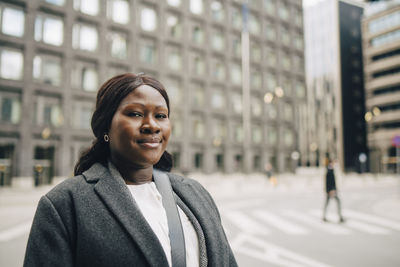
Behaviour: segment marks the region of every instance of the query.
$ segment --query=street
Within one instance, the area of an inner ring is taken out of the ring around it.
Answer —
[[[239,266],[313,266],[317,267],[332,266],[400,266],[400,191],[398,177],[343,176],[339,177],[339,195],[341,199],[345,223],[339,225],[336,210],[336,202],[332,201],[328,209],[328,222],[322,222],[322,209],[325,199],[321,178],[304,175],[288,175],[278,177],[278,183],[275,187],[261,175],[246,176],[237,174],[230,177],[194,175],[211,193],[219,207],[226,233],[236,256]],[[22,266],[24,252],[30,226],[38,200],[51,187],[43,187],[34,189],[14,188],[10,189],[2,188],[0,194],[0,266],[15,267]]]

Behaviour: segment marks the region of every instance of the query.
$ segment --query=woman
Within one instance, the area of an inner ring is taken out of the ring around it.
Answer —
[[[236,262],[222,227],[219,213],[209,193],[196,181],[168,173],[172,166],[171,156],[166,151],[171,129],[169,118],[169,100],[163,85],[153,78],[145,75],[123,74],[110,79],[99,89],[96,105],[91,124],[95,137],[92,147],[82,155],[75,167],[75,177],[66,180],[41,198],[34,219],[26,251],[24,266],[97,266],[186,266],[237,266]],[[168,198],[160,195],[160,188],[154,184],[155,172],[153,167],[166,172],[172,188],[171,196],[178,220],[182,226],[177,228],[170,220],[168,209],[164,208],[164,201]],[[184,235],[183,251],[182,257],[186,263],[176,264],[177,245],[170,240],[177,240],[171,233],[174,228],[180,229]]]

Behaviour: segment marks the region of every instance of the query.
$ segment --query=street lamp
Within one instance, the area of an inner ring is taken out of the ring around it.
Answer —
[[[275,88],[274,92],[269,92],[265,93],[264,98],[264,102],[268,104],[271,103],[276,98],[278,99],[283,97],[284,95],[284,90],[279,86]]]

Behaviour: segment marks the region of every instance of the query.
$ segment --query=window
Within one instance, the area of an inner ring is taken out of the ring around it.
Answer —
[[[241,40],[240,36],[234,35],[232,37],[232,49],[233,55],[237,57],[241,57],[242,48],[241,45]]]
[[[303,23],[303,19],[302,17],[301,10],[295,9],[294,12],[294,24],[299,27],[302,27]]]
[[[218,29],[214,29],[212,30],[211,39],[211,46],[214,50],[219,51],[224,51],[225,47],[225,39],[222,30]]]
[[[291,63],[289,55],[287,55],[284,51],[281,55],[281,65],[284,70],[290,70],[291,68]]]
[[[63,6],[65,4],[65,0],[44,0],[45,2],[55,5],[59,6]]]
[[[6,48],[4,47],[0,47],[0,77],[6,79],[16,80],[20,80],[22,79],[23,71],[23,55],[21,51],[19,50]]]
[[[151,7],[147,6],[143,6],[141,10],[140,24],[142,29],[145,31],[155,31],[157,28],[157,15],[155,9]]]
[[[240,124],[236,123],[235,125],[234,123],[234,133],[233,131],[234,136],[233,137],[235,142],[240,143],[243,141],[243,128],[242,124]]]
[[[241,30],[242,26],[242,15],[241,10],[240,8],[235,6],[236,7],[232,7],[232,20],[231,22],[233,27],[239,30]]]
[[[193,94],[192,95],[192,102],[193,106],[198,107],[203,107],[205,103],[205,90],[203,85],[197,83],[193,83],[191,86]]]
[[[48,44],[59,46],[63,44],[63,35],[64,25],[62,19],[58,17],[45,14],[40,14],[36,17],[35,24],[35,40],[39,42],[41,41]]]
[[[269,73],[268,73],[265,75],[266,79],[266,89],[271,92],[273,92],[274,91],[276,86],[277,86],[277,80],[275,74]]]
[[[99,0],[74,0],[74,9],[83,13],[90,15],[95,16],[99,14]]]
[[[261,144],[262,142],[262,128],[258,125],[253,125],[251,131],[252,140],[254,144]]]
[[[259,98],[255,97],[252,97],[251,100],[251,109],[253,116],[258,117],[260,117],[262,114],[262,105]]]
[[[1,122],[16,124],[20,122],[21,114],[21,103],[20,96],[17,94],[13,93],[1,92],[0,97]]]
[[[120,24],[128,24],[130,20],[130,15],[129,17],[130,12],[130,8],[129,3],[127,0],[107,0],[107,17],[113,21]]]
[[[60,102],[61,102],[59,98],[50,97],[44,96],[36,96],[34,104],[35,109],[34,110],[34,123],[39,126],[47,126],[58,127],[63,124],[63,118],[61,106]]]
[[[264,61],[268,64],[268,66],[272,67],[276,66],[277,58],[277,56],[274,50],[268,47],[265,50],[265,55],[264,53],[265,59]]]
[[[167,2],[170,6],[179,7],[181,4],[181,0],[167,0]]]
[[[274,146],[272,145],[276,145],[278,137],[277,139],[277,132],[276,128],[269,127],[266,132],[267,136],[267,140],[268,144]]]
[[[283,138],[283,141],[285,146],[290,147],[293,145],[294,141],[294,135],[292,131],[290,129],[284,128],[283,130],[282,128],[283,136],[282,134]]]
[[[192,32],[191,38],[193,42],[194,43],[198,45],[202,45],[204,42],[204,30],[202,25],[197,23],[192,25]]]
[[[278,14],[281,19],[287,21],[289,18],[289,10],[286,2],[282,1],[279,1],[281,5],[278,9]]]
[[[60,86],[62,77],[61,57],[56,56],[43,54],[39,54],[34,57],[33,62],[33,78],[37,81],[42,83],[49,84],[55,86]]]
[[[262,58],[261,49],[260,45],[258,43],[254,42],[252,42],[251,45],[250,53],[251,61],[253,62],[260,63]]]
[[[281,27],[281,40],[282,44],[287,45],[285,46],[289,46],[290,44],[290,35],[287,29],[283,27]]]
[[[72,78],[71,76],[72,85],[74,88],[79,89],[90,92],[93,92],[97,90],[99,81],[98,80],[98,73],[96,64],[87,62],[79,61],[77,61],[72,72]]]
[[[126,59],[128,55],[127,34],[123,33],[115,32],[111,32],[108,37],[109,37],[110,47],[110,52],[111,56],[117,58],[122,59]]]
[[[166,27],[167,32],[167,36],[174,38],[181,38],[182,36],[182,24],[181,19],[179,16],[172,14],[167,14]]]
[[[91,119],[94,108],[94,103],[91,102],[75,101],[73,103],[73,117],[72,124],[73,128],[77,129],[81,129],[88,130],[91,128]]]
[[[200,117],[196,117],[195,119],[194,117],[193,123],[194,137],[198,139],[203,139],[205,136],[205,128],[204,119]]]
[[[303,60],[300,56],[296,55],[293,56],[293,61],[294,69],[298,71],[298,72],[302,72],[304,69],[304,64]]]
[[[96,27],[86,24],[78,23],[80,24],[75,24],[73,27],[73,48],[76,49],[93,52],[97,50],[98,46],[98,32]]]
[[[167,52],[166,54],[167,58],[166,62],[168,67],[172,70],[178,71],[181,70],[182,66],[182,61],[181,52],[179,48],[170,46],[171,47],[167,47]]]
[[[375,47],[383,45],[390,43],[393,43],[399,40],[400,40],[400,30],[396,30],[378,36],[372,39],[371,40],[371,44],[374,48]]]
[[[227,135],[227,129],[226,124],[223,120],[219,119],[214,119],[212,123],[213,125],[212,130],[213,128],[213,133],[214,143],[216,140],[217,144],[221,144],[223,142]]]
[[[294,44],[295,48],[301,51],[303,51],[303,41],[302,37],[298,34],[296,34],[294,38]]]
[[[153,65],[157,64],[157,49],[155,40],[149,39],[141,39],[140,42],[139,57],[141,62]]]
[[[192,54],[192,74],[195,75],[200,76],[205,74],[205,66],[204,55],[194,52]]]
[[[289,121],[293,121],[293,108],[291,104],[289,103],[284,103],[283,108],[283,116],[285,120]]]
[[[194,156],[194,165],[195,169],[202,169],[203,167],[203,153],[195,153]]]
[[[275,41],[276,37],[276,31],[274,23],[267,21],[265,25],[265,35],[267,39],[267,40],[271,41]]]
[[[305,88],[303,83],[299,81],[297,81],[296,84],[296,91],[297,95],[299,98],[303,98],[305,95]]]
[[[211,15],[212,19],[219,22],[223,22],[225,17],[224,7],[222,2],[218,0],[212,0],[210,6],[211,11]]]
[[[370,33],[375,33],[389,29],[394,27],[398,25],[400,25],[400,11],[396,11],[392,13],[378,18],[373,20],[368,23],[368,29]]]
[[[1,30],[3,34],[9,35],[17,37],[21,37],[25,34],[24,33],[25,18],[23,10],[14,8],[7,6],[0,5],[1,23]]]
[[[242,95],[240,93],[234,92],[231,95],[232,106],[232,110],[237,114],[241,114],[243,110],[242,105]]]
[[[234,85],[241,85],[242,81],[242,76],[241,67],[240,65],[236,63],[232,63],[231,66],[231,80]]]
[[[217,110],[221,110],[227,107],[226,106],[225,98],[226,100],[223,89],[216,88],[212,91],[211,98],[211,107]]]
[[[277,117],[277,108],[275,104],[271,103],[265,105],[265,109],[267,116],[271,119],[276,119]]]
[[[178,106],[181,104],[182,100],[182,90],[181,81],[177,79],[173,78],[168,78],[166,82],[166,89],[168,93],[170,101],[172,106]]]
[[[261,31],[261,27],[260,23],[259,18],[250,13],[249,16],[248,20],[248,24],[249,32],[255,35],[259,35]]]
[[[275,14],[275,0],[263,0],[263,4],[264,4],[263,6],[265,10],[266,10],[268,14],[272,15]]]
[[[190,0],[190,10],[193,14],[200,15],[203,13],[203,0]]]
[[[262,85],[262,76],[260,71],[258,70],[252,70],[250,76],[250,83],[251,89],[260,89]]]
[[[226,72],[225,65],[222,59],[216,58],[214,58],[212,64],[213,71],[212,74],[215,80],[220,81],[225,81],[226,76]]]

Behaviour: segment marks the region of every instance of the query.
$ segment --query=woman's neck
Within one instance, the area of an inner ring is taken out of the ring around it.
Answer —
[[[126,184],[134,185],[138,185],[148,183],[152,181],[153,168],[152,164],[147,167],[142,167],[134,166],[131,164],[125,164],[120,162],[116,162],[112,161],[115,166],[125,181]]]

